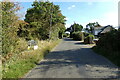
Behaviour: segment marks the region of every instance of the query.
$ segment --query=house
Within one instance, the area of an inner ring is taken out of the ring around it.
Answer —
[[[97,38],[101,36],[102,35],[103,35],[108,32],[114,29],[116,29],[110,25],[108,25],[106,26],[94,27],[93,32],[92,34]],[[82,32],[89,33],[88,29],[87,31],[86,29],[87,28],[83,28]]]
[[[114,29],[112,26],[108,25],[109,26],[106,26],[100,29],[102,30],[100,32],[99,31],[97,36],[100,37],[102,35],[103,35],[108,32]]]
[[[94,27],[94,31],[93,32],[95,33],[93,33],[95,37],[100,37],[100,36],[105,34],[105,33],[110,31],[114,29],[111,25],[106,25],[108,26],[100,27]]]
[[[104,27],[94,27],[93,35],[96,37],[97,37],[99,32],[103,30],[100,30]],[[82,31],[82,32],[89,33],[88,29],[87,31],[85,27]]]
[[[94,36],[98,36],[98,33],[101,32],[103,27],[94,27]]]

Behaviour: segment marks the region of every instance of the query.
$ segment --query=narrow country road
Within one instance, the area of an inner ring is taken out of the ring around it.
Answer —
[[[67,39],[63,39],[63,41],[57,46],[46,56],[44,60],[43,60],[33,69],[24,77],[27,78],[113,78],[120,77],[119,72],[117,66],[116,66],[110,62],[110,61],[103,57],[95,53],[90,49],[93,46],[87,45],[81,44],[83,43],[79,41],[75,41],[65,38]]]

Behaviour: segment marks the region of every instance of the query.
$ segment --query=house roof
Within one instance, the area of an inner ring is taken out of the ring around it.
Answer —
[[[108,26],[103,27],[99,33],[102,34],[100,33],[105,33],[110,31],[115,28],[111,27],[113,26],[108,25]]]
[[[104,27],[96,27],[93,29],[98,30],[99,30],[103,28]]]
[[[104,27],[94,27],[95,30],[100,30]]]

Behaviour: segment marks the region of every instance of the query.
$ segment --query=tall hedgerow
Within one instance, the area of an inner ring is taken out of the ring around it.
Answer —
[[[120,66],[120,48],[119,50],[120,42],[120,30],[112,30],[112,31],[107,33],[100,37],[100,38],[96,45],[93,49],[97,52],[106,57],[116,64],[116,65]]]
[[[9,2],[7,1],[3,1],[2,3],[1,1],[2,9],[2,53],[5,54],[14,52],[16,50],[14,50],[16,47],[18,39],[18,37],[16,33],[17,29],[17,25],[15,24],[18,19],[17,15],[14,13],[20,9],[20,6],[19,8],[18,3]]]

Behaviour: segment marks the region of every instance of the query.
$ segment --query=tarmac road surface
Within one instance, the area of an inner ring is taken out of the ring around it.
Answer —
[[[99,55],[95,53],[90,49],[93,46],[91,45],[86,45],[81,43],[83,42],[79,41],[74,41],[68,38],[64,39],[63,40],[59,45],[58,45],[46,56],[44,60],[43,60],[34,68],[24,77],[27,78],[118,78],[118,77],[120,78],[118,67],[113,64],[108,60],[102,56]]]

